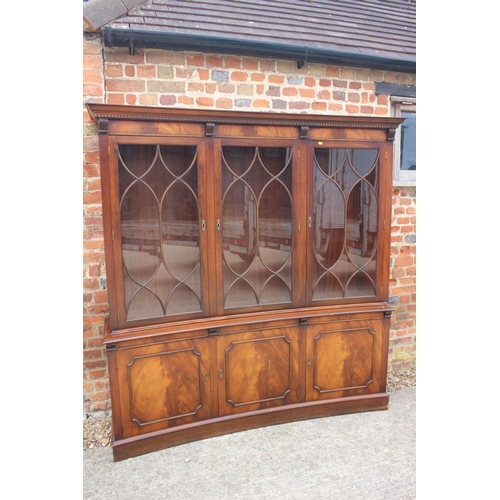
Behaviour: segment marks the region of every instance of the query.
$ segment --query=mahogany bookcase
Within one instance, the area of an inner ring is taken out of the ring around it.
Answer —
[[[99,129],[104,233],[109,310],[105,337],[111,390],[114,460],[118,460],[195,440],[256,427],[344,413],[387,409],[386,381],[389,323],[392,310],[388,303],[393,137],[402,119],[390,118],[206,111],[111,105],[90,103],[88,108]]]

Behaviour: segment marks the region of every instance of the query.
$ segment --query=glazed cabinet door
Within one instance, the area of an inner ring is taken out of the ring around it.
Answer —
[[[308,146],[309,173],[309,190],[308,224],[309,228],[308,255],[308,305],[324,305],[335,302],[358,302],[387,299],[386,286],[390,229],[390,201],[387,197],[387,188],[391,185],[387,145],[383,143],[346,143],[330,141],[311,141]]]
[[[385,391],[386,377],[386,349],[384,319],[360,319],[333,321],[319,318],[313,320],[307,325],[306,344],[306,400],[311,401],[377,393]]]
[[[217,173],[214,186],[216,214],[217,281],[218,285],[217,302],[217,314],[229,314],[299,306],[300,274],[305,256],[304,245],[299,242],[304,235],[298,231],[300,203],[296,201],[300,192],[300,175],[298,157],[298,141],[275,141],[268,139],[227,139],[214,141],[214,166]]]
[[[221,416],[265,409],[298,402],[299,375],[298,370],[298,328],[294,327],[261,329],[229,335],[222,335],[218,337],[219,412]]]
[[[209,315],[208,268],[207,259],[208,255],[205,225],[206,212],[205,145],[202,140],[181,138],[151,137],[111,137],[109,149],[110,159],[111,223],[113,258],[110,262],[110,289],[116,290],[116,307],[110,307],[110,318],[113,326],[130,327]]]
[[[182,341],[165,342],[153,345],[119,350],[116,353],[116,371],[117,375],[121,418],[121,439],[203,420],[214,416],[217,410],[213,387],[214,381],[210,370],[209,339],[201,338]]]

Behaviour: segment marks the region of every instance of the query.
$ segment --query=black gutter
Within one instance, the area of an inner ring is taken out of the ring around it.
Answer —
[[[215,37],[203,35],[124,29],[104,27],[103,32],[104,43],[106,47],[127,47],[132,55],[137,48],[152,48],[168,50],[183,50],[203,52],[245,55],[256,57],[261,57],[296,60],[299,69],[307,62],[311,62],[349,66],[410,73],[416,73],[416,62],[411,60],[359,54],[315,47],[240,39],[225,37]]]

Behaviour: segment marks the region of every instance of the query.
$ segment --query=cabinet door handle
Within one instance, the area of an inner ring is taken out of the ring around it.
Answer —
[[[309,355],[307,358],[307,366],[311,366],[311,358]]]
[[[217,231],[220,231],[221,227],[220,219],[217,219],[216,224]]]
[[[312,218],[313,217],[309,216],[307,222],[308,227],[311,228],[312,226]]]
[[[219,377],[222,381],[223,377],[223,370],[221,369],[219,369]]]
[[[206,221],[203,219],[201,222],[201,228],[204,233],[206,230]]]
[[[204,378],[205,382],[209,382],[208,381],[209,376],[208,371],[205,371],[205,372]]]

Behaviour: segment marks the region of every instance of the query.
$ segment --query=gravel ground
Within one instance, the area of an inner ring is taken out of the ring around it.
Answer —
[[[83,421],[83,449],[87,449],[99,447],[107,447],[111,446],[111,415],[101,418],[96,418],[89,416]],[[405,370],[389,373],[387,379],[387,392],[390,392],[410,387],[416,386],[416,369]]]

